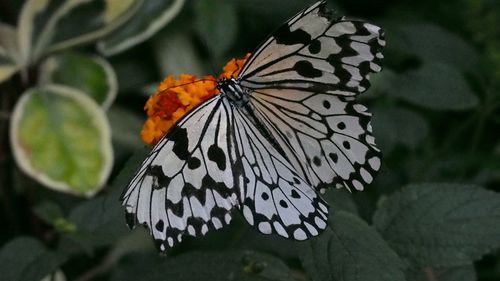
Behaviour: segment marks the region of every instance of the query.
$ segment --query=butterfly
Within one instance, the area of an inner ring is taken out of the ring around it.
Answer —
[[[320,196],[329,186],[344,187],[350,190],[361,190],[372,181],[381,164],[381,154],[375,144],[367,108],[355,101],[355,97],[369,88],[369,74],[381,71],[382,49],[385,44],[383,31],[375,25],[358,20],[335,16],[326,6],[326,1],[319,1],[293,17],[267,38],[246,61],[237,77],[222,78],[216,82],[220,93],[205,101],[182,117],[154,147],[122,194],[121,200],[126,212],[126,221],[131,228],[138,224],[146,226],[160,251],[166,251],[181,241],[184,236],[201,236],[213,229],[219,229],[231,222],[234,208],[240,211],[247,222],[263,234],[275,234],[295,240],[305,240],[320,233],[327,225],[328,205]]]

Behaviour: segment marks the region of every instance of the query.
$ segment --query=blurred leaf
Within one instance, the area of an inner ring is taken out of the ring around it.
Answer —
[[[1,22],[0,23],[0,83],[10,78],[14,73],[18,71],[19,67],[18,59],[19,55],[18,52],[16,32],[15,28]]]
[[[198,0],[195,5],[197,17],[195,26],[198,34],[208,46],[207,46],[212,55],[217,59],[221,57],[233,44],[235,42],[238,28],[238,21],[236,9],[232,0]]]
[[[410,110],[404,108],[390,107],[377,107],[372,109],[373,115],[373,121],[372,121],[377,144],[378,144],[383,152],[388,154],[394,149],[396,145],[402,145],[413,150],[426,138],[429,132],[429,127],[427,121],[420,115]]]
[[[65,258],[47,250],[39,241],[30,237],[18,237],[4,245],[0,251],[0,270],[2,280],[31,281],[38,281],[56,270],[65,260]]]
[[[110,64],[106,61],[96,56],[93,57],[77,53],[67,52],[59,55],[49,57],[43,64],[40,71],[40,83],[45,84],[60,84],[69,86],[80,90],[89,95],[99,104],[107,110],[115,98],[117,93],[117,80],[116,75]]]
[[[39,204],[38,204],[33,208],[33,212],[43,221],[49,225],[51,225],[58,231],[62,233],[74,233],[76,229],[75,225],[67,220],[64,215],[62,209],[56,204],[49,201],[45,201]]]
[[[385,89],[388,96],[396,97],[416,105],[435,110],[468,110],[477,106],[479,101],[461,72],[449,65],[438,63],[427,63],[418,69],[409,71],[401,75],[396,75],[386,70],[383,73],[376,81],[376,89],[381,90]]]
[[[11,121],[11,143],[16,161],[23,171],[48,187],[57,190],[72,193],[78,195],[91,196],[97,192],[107,179],[111,170],[113,160],[111,142],[110,130],[107,118],[101,108],[91,99],[79,90],[59,85],[48,85],[38,88],[33,88],[24,93],[16,105]]]
[[[167,28],[155,37],[153,41],[155,56],[159,64],[162,76],[169,75],[178,75],[182,73],[188,73],[201,76],[206,74],[206,72],[202,62],[203,60],[201,56],[197,52],[191,37],[182,27],[182,22],[180,23],[174,23],[171,27]]]
[[[105,195],[101,195],[88,201],[84,202],[73,209],[69,216],[69,220],[76,225],[77,230],[80,234],[79,238],[82,239],[87,240],[86,243],[95,246],[102,246],[114,243],[120,237],[128,233],[124,217],[124,212],[119,200],[119,195],[122,190],[116,190]]]
[[[407,281],[427,281],[431,280],[448,281],[477,281],[475,270],[473,264],[456,267],[433,269],[435,268],[428,267],[421,270],[409,270],[406,274]]]
[[[374,224],[388,242],[399,255],[409,261],[414,267],[419,268],[428,266],[447,267],[469,264],[500,245],[500,195],[477,186],[454,184],[422,184],[407,186],[384,201],[374,215]]]
[[[145,144],[141,141],[140,134],[141,129],[145,120],[145,115],[141,116],[137,114],[122,107],[116,106],[112,106],[108,111],[108,117],[109,117],[112,130],[112,136],[114,141],[118,144],[123,145],[129,149],[135,149],[143,147]]]
[[[151,37],[172,20],[180,11],[184,4],[185,0],[174,0],[156,1],[138,0],[139,5],[138,9],[127,23],[117,30],[105,38],[98,44],[98,48],[104,55],[109,56],[117,54],[145,41]]]
[[[65,281],[67,280],[65,275],[64,274],[61,270],[57,270],[57,271],[48,275],[41,280],[42,281]]]
[[[329,209],[331,213],[338,211],[344,211],[349,212],[358,216],[359,212],[357,206],[353,199],[353,194],[349,192],[343,188],[342,189],[332,188],[331,190],[327,190],[326,193],[320,196],[329,204]]]
[[[379,234],[362,220],[351,214],[343,211],[339,211],[330,215],[329,224],[324,233],[319,236],[304,243],[304,252],[300,257],[308,275],[315,281],[325,280],[341,280],[346,281],[357,280],[361,281],[368,280],[386,280],[391,281],[404,280],[403,264],[399,258],[389,247]]]
[[[286,265],[280,260],[272,256],[250,252],[240,252],[233,251],[229,252],[194,252],[171,258],[162,258],[157,255],[140,255],[136,254],[125,257],[114,269],[111,280],[118,280],[122,281],[135,280],[153,281],[158,280],[195,281],[200,280],[225,280],[258,281],[263,280],[272,281],[305,280],[294,275]]]
[[[387,29],[388,39],[388,48],[392,48],[405,53],[415,54],[426,62],[433,63],[440,62],[464,68],[469,68],[477,65],[479,58],[478,53],[463,39],[439,26],[428,23],[418,23],[404,24],[398,23],[393,25],[383,26]]]
[[[53,0],[27,0],[24,5],[19,18],[18,27],[19,25],[18,34],[22,61],[26,63],[34,62],[41,58],[44,54],[69,47],[94,41],[114,30],[130,17],[135,10],[133,8],[125,9],[114,9],[124,11],[119,16],[108,11],[114,10],[113,3],[117,1],[95,0],[75,0],[71,1]]]

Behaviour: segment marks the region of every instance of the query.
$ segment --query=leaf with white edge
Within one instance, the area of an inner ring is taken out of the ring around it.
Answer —
[[[16,162],[24,172],[49,188],[78,195],[91,196],[100,190],[109,176],[113,161],[109,123],[102,109],[89,97],[79,90],[61,85],[47,85],[42,87],[31,89],[24,93],[14,108],[10,126],[10,139]]]
[[[392,34],[390,43],[387,48],[395,49],[402,52],[416,55],[426,62],[439,62],[456,66],[466,69],[477,65],[480,57],[476,50],[463,39],[447,30],[439,26],[427,23],[419,23],[403,24],[399,23],[393,24],[388,23],[384,28],[387,34]]]
[[[420,184],[406,186],[383,201],[373,217],[374,224],[385,239],[400,256],[405,259],[415,268],[422,268],[427,266],[440,267],[448,267],[468,264],[494,249],[500,247],[500,194],[472,185],[448,184]]]
[[[400,107],[372,107],[373,119],[372,124],[377,142],[383,152],[388,153],[394,149],[396,145],[402,145],[412,150],[416,149],[421,142],[428,136],[429,128],[427,121],[419,114],[411,110]]]
[[[232,46],[236,39],[238,24],[237,12],[233,0],[200,0],[196,2],[195,8],[196,16],[195,26],[198,34],[206,44],[211,54],[217,59],[218,59]]]
[[[399,75],[392,73],[386,76],[386,80],[382,81],[387,84],[377,86],[378,89],[386,89],[385,94],[389,96],[398,98],[419,106],[435,110],[451,110],[458,111],[469,110],[475,107],[479,104],[479,100],[465,79],[464,75],[454,67],[450,65],[439,63],[426,63],[419,68]]]
[[[115,98],[118,90],[116,74],[111,66],[107,61],[96,56],[89,56],[79,53],[67,52],[56,56],[52,56],[45,60],[41,67],[39,80],[41,84],[60,84],[69,86],[80,90],[89,95],[99,104],[106,109],[111,105]]]
[[[367,280],[376,281],[395,281],[404,280],[403,263],[390,247],[387,244],[376,230],[368,225],[362,220],[354,215],[343,211],[339,211],[330,215],[329,224],[324,233],[315,238],[303,243],[303,253],[300,258],[308,276],[314,281],[325,281],[329,280],[346,281],[363,281]]]
[[[468,265],[446,268],[435,268],[427,267],[420,270],[410,270],[406,272],[407,281],[427,281],[431,280],[448,281],[476,281],[477,279],[475,270],[474,265],[470,264]]]
[[[98,47],[100,52],[107,56],[115,55],[145,41],[151,37],[172,20],[180,11],[184,4],[185,0],[174,0],[152,1],[140,0],[137,10],[129,21],[117,30],[99,42]]]
[[[104,0],[74,0],[70,1],[58,0],[29,0],[24,3],[18,23],[18,35],[22,60],[26,63],[34,62],[40,59],[45,54],[66,48],[95,41],[113,31],[130,18],[135,11],[135,1],[131,3],[124,1],[130,5],[125,10],[121,4],[117,6],[120,9],[113,9],[117,4],[116,1]],[[117,11],[121,11],[121,14],[117,15]]]
[[[8,79],[15,73],[19,70],[19,56],[18,52],[16,32],[15,28],[9,25],[0,22],[0,83]]]
[[[294,274],[286,265],[283,261],[269,255],[259,253],[249,252],[228,251],[226,252],[192,252],[171,258],[167,259],[163,259],[157,255],[153,255],[137,254],[129,255],[122,259],[118,265],[113,268],[111,280],[130,281],[135,280],[154,281],[159,280],[194,281],[216,280],[221,281],[227,280],[256,281],[293,281],[306,280],[304,277]],[[192,270],[195,264],[196,270]],[[148,271],[143,269],[148,267]]]
[[[17,237],[17,238],[6,243],[0,250],[0,270],[2,280],[33,281],[38,281],[56,270],[66,259],[65,257],[48,250],[36,239],[29,237]]]

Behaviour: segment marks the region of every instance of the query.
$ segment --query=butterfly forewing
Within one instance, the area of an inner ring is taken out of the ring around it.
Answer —
[[[242,86],[252,89],[266,88],[279,89],[277,88],[295,89],[349,96],[363,92],[369,87],[368,78],[370,72],[377,72],[381,70],[380,62],[382,58],[381,49],[385,44],[383,33],[379,27],[362,21],[335,17],[326,7],[326,2],[322,1],[305,10],[287,22],[268,38],[256,51],[243,68],[240,76]]]
[[[131,227],[136,223],[145,225],[153,236],[159,249],[163,251],[180,241],[184,235],[196,236],[203,235],[210,229],[218,229],[230,222],[231,218],[231,210],[238,205],[237,190],[237,179],[233,170],[233,166],[235,154],[234,147],[230,144],[232,121],[231,106],[221,96],[216,96],[191,112],[169,131],[153,149],[150,155],[143,163],[141,167],[127,188],[122,198],[123,204],[131,221]]]

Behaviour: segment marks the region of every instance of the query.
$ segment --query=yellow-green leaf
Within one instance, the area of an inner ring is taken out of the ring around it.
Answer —
[[[11,122],[11,143],[16,161],[23,171],[49,188],[84,196],[91,196],[101,189],[109,175],[113,161],[110,130],[108,121],[102,109],[90,98],[79,90],[61,85],[47,85],[42,87],[30,89],[21,97],[14,110]]]

